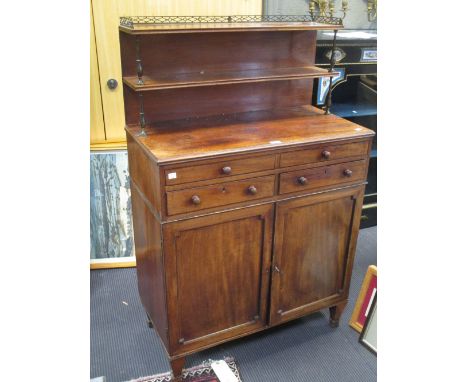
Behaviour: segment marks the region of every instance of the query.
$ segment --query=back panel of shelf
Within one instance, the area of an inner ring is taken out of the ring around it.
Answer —
[[[127,83],[124,87],[126,124],[138,123],[139,111],[139,101],[135,86],[129,86],[130,81],[134,82],[137,75],[136,62],[136,45],[138,40],[141,60],[143,68],[143,76],[152,78],[152,84],[157,87],[158,78],[174,78],[174,89],[144,90],[144,106],[145,118],[148,123],[159,121],[227,113],[233,113],[310,104],[313,90],[313,78],[301,78],[300,75],[312,76],[301,68],[313,66],[315,62],[316,30],[301,31],[262,31],[141,35],[137,36],[120,32],[123,77]],[[297,79],[283,79],[279,81],[269,72],[282,68],[295,74],[300,74]],[[183,82],[177,83],[178,78],[208,78],[202,86],[186,87]],[[226,80],[223,84],[215,83],[221,72],[233,77],[232,81]],[[248,78],[241,83],[235,83],[237,74]],[[261,82],[257,82],[255,73],[268,77]],[[253,76],[247,75],[250,70]]]
[[[301,80],[280,81],[247,83],[213,86],[193,87],[153,91],[144,93],[144,108],[145,118],[148,123],[187,118],[194,118],[215,115],[241,113],[251,111],[265,110],[297,106],[310,105],[313,83],[314,79],[299,79]],[[124,92],[126,121],[127,125],[139,123],[139,95],[125,85]]]

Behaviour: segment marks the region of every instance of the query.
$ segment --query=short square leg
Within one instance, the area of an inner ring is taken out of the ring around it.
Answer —
[[[339,322],[341,315],[343,312],[346,306],[347,302],[344,302],[329,308],[330,316],[330,318],[329,323],[332,328],[335,328],[339,326]]]
[[[185,364],[185,357],[181,357],[176,359],[170,360],[170,363],[172,371],[174,377],[174,381],[178,382],[182,381],[182,374],[183,368]]]

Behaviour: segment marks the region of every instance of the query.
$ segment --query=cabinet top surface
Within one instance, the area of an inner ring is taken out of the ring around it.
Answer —
[[[343,29],[341,19],[332,17],[315,17],[302,15],[298,16],[264,15],[237,15],[235,16],[144,16],[122,17],[120,21],[120,30],[130,34],[184,33],[219,32],[277,31]]]
[[[303,144],[327,142],[364,138],[374,136],[373,131],[333,115],[325,115],[322,110],[309,106],[301,106],[292,108],[261,111],[159,122],[155,124],[149,124],[146,129],[147,137],[139,137],[140,128],[137,124],[125,127],[129,134],[137,141],[154,155],[160,164],[168,164],[187,160],[209,158],[215,156],[240,153],[268,151],[280,147],[292,147]]]

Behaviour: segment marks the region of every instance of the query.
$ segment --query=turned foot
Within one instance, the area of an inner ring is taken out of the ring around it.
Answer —
[[[329,323],[330,327],[335,328],[337,328],[339,325],[339,320],[334,319],[330,318],[329,321]]]
[[[178,382],[182,381],[182,373],[185,362],[185,358],[183,356],[182,358],[178,358],[170,361],[172,372],[174,377],[174,381]]]
[[[149,328],[153,328],[153,324],[148,314],[146,312],[147,320],[147,324]]]
[[[332,328],[335,328],[339,326],[339,322],[341,315],[343,312],[346,306],[346,302],[345,302],[329,308],[330,314],[330,316],[329,323]]]

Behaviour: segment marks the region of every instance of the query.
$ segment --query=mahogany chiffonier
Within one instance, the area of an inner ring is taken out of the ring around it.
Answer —
[[[316,34],[319,29],[338,29],[340,25],[335,18],[324,24],[303,16],[270,17],[266,16],[235,16],[222,20],[182,17],[137,17],[121,19],[120,36],[133,219],[139,293],[150,323],[154,327],[167,351],[175,378],[180,378],[186,355],[329,307],[331,325],[336,326],[347,301],[373,133],[367,129],[311,106],[314,78],[333,75],[333,71],[314,66]]]

